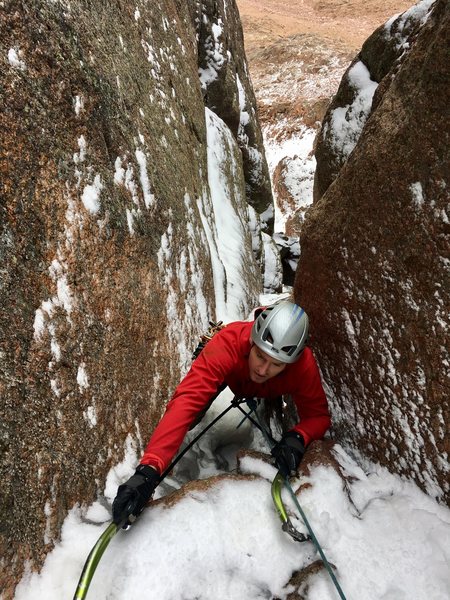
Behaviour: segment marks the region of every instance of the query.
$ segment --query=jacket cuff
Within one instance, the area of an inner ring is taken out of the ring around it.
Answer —
[[[301,429],[300,427],[296,427],[291,431],[293,431],[300,435],[303,439],[305,448],[307,447],[312,440],[311,440],[310,436],[306,435]]]
[[[164,466],[162,462],[156,456],[152,455],[146,456],[148,455],[144,455],[140,461],[140,465],[146,465],[154,469],[161,475],[164,470]]]

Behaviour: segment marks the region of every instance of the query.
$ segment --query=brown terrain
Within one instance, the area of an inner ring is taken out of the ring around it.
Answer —
[[[261,122],[270,137],[285,138],[296,132],[304,124],[311,127],[318,125],[332,96],[336,92],[340,79],[352,59],[372,32],[395,14],[403,12],[414,3],[408,0],[237,0],[244,31],[246,52],[258,104]]]

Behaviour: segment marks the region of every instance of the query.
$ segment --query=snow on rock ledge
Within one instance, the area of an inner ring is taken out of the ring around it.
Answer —
[[[273,207],[273,203],[269,172],[265,156],[262,136],[256,111],[256,102],[245,56],[242,26],[235,0],[206,0],[195,3],[195,20],[199,42],[199,72],[205,104],[227,124],[238,143],[242,153],[246,185],[247,200],[261,216],[265,213],[268,217],[262,224],[270,233],[273,229],[273,215],[267,209]]]
[[[250,312],[257,301],[260,285],[260,274],[255,268],[255,261],[252,248],[252,238],[249,225],[249,207],[246,200],[241,157],[237,143],[226,124],[206,107],[206,117],[208,152],[208,176],[210,200],[207,193],[203,195],[202,218],[207,235],[212,264],[216,299],[216,319],[228,322],[239,319]]]

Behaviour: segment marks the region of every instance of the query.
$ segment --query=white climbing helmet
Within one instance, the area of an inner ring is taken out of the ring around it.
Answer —
[[[285,363],[293,363],[298,359],[308,340],[309,320],[304,310],[296,304],[288,301],[281,301],[268,307],[257,317],[252,328],[251,336],[254,343],[264,352],[273,358]]]

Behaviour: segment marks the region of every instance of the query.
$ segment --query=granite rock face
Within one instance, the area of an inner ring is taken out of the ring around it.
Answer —
[[[373,33],[366,41],[344,75],[338,90],[328,108],[315,142],[317,166],[314,178],[314,202],[320,198],[335,179],[357,143],[368,117],[378,104],[399,70],[429,13],[433,0],[424,0],[399,16],[395,16]]]
[[[2,558],[0,588],[9,599],[26,560],[38,568],[58,537],[66,513],[75,503],[88,504],[101,493],[107,471],[122,458],[126,444],[134,445],[138,457],[182,373],[186,370],[198,336],[218,307],[212,272],[212,255],[220,260],[208,174],[210,168],[204,100],[198,70],[204,48],[198,42],[193,5],[176,0],[146,3],[50,2],[7,0],[1,6],[0,167],[1,205],[0,250],[1,352],[0,463],[2,490],[0,501],[0,551]],[[257,189],[238,147],[246,151],[233,125],[223,150],[224,177],[233,177],[232,205],[239,221],[243,272],[247,286],[240,299],[243,313],[254,306],[263,278],[251,251],[259,234],[257,214],[248,212],[245,189]],[[239,16],[230,2],[222,20],[223,35],[228,39]],[[242,70],[239,76],[245,91],[252,87]],[[244,65],[244,52],[235,39],[235,51]],[[247,93],[249,112],[254,111],[253,97]],[[261,135],[254,120],[252,129],[255,139]],[[229,102],[237,104],[239,88]]]
[[[295,296],[311,317],[315,350],[332,400],[335,433],[341,440],[396,472],[414,479],[431,495],[443,501],[449,500],[448,463],[448,438],[450,373],[448,349],[450,290],[449,270],[450,252],[449,202],[450,126],[448,118],[450,7],[446,1],[437,0],[429,12],[430,2],[423,3],[414,9],[423,9],[419,28],[413,40],[404,45],[400,63],[394,62],[392,69],[380,64],[377,73],[387,72],[376,91],[372,107],[357,139],[344,137],[342,147],[348,142],[355,145],[324,194],[309,211],[302,229],[301,255],[296,277]],[[392,22],[384,31],[395,31]]]
[[[195,19],[199,48],[199,72],[205,104],[226,123],[237,139],[242,153],[248,202],[262,217],[262,225],[269,234],[273,231],[273,204],[269,172],[264,152],[262,135],[256,111],[256,102],[252,85],[249,77],[247,63],[244,51],[244,44],[242,28],[235,0],[195,0]]]
[[[284,230],[287,235],[292,236],[299,235],[304,216],[311,203],[315,163],[310,157],[304,158],[296,156],[292,157],[284,157],[277,165],[273,174],[273,184],[275,200],[282,214],[286,216],[285,228]]]

